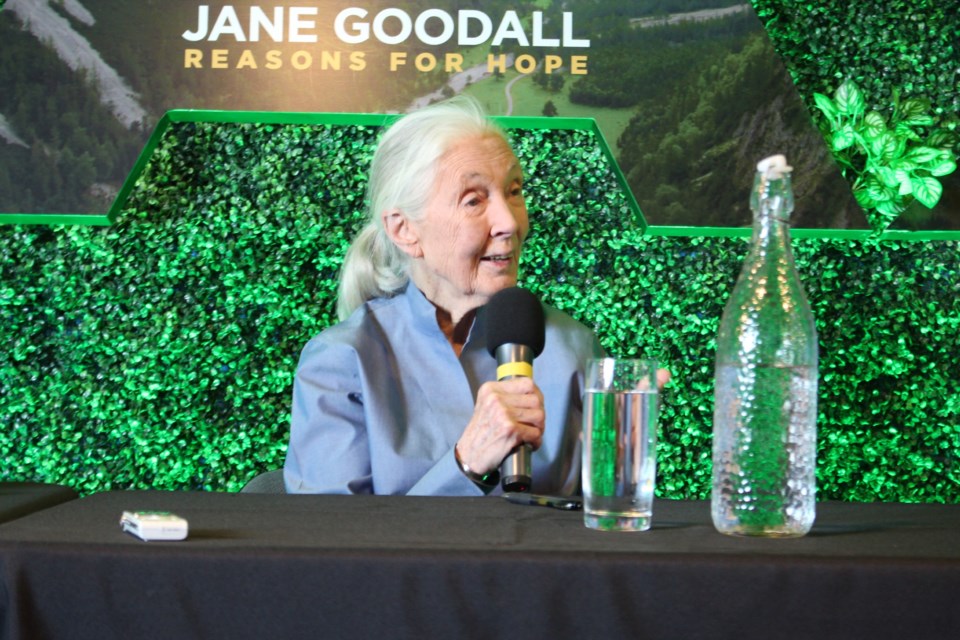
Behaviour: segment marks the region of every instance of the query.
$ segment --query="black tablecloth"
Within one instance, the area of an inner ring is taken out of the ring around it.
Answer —
[[[30,513],[71,500],[79,497],[76,491],[71,488],[61,485],[29,482],[0,482],[0,523],[10,521]]]
[[[9,638],[360,638],[364,637],[541,638],[949,638],[960,637],[960,505],[820,504],[814,532],[801,540],[732,539],[715,532],[709,522],[708,503],[660,501],[655,504],[654,529],[643,533],[602,533],[583,528],[581,513],[509,504],[498,498],[431,498],[139,492],[112,492],[74,501],[0,525],[0,615]],[[190,534],[186,542],[146,543],[120,532],[118,521],[122,510],[170,510],[190,520]]]

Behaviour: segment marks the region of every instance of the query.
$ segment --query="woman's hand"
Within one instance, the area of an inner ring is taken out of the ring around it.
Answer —
[[[658,390],[662,390],[665,385],[669,382],[671,378],[671,374],[668,370],[664,369],[658,369],[656,374]]]
[[[534,450],[540,447],[545,423],[545,414],[542,393],[531,378],[515,378],[508,380],[484,383],[479,389],[473,416],[456,446],[460,459],[472,470],[483,475],[497,468],[514,447],[523,443],[530,444]]]

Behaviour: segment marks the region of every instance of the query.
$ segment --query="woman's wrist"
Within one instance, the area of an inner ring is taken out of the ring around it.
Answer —
[[[500,479],[500,475],[499,470],[495,469],[492,471],[482,474],[470,468],[462,459],[456,445],[454,451],[455,460],[460,470],[466,477],[479,486],[488,489],[496,487]]]

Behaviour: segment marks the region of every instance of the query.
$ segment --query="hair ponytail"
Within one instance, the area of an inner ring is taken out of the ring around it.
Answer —
[[[380,221],[369,221],[356,237],[348,250],[341,271],[338,289],[337,312],[339,320],[344,320],[357,308],[369,299],[396,294],[403,289],[409,278],[408,274],[409,258],[392,243],[386,235]]]

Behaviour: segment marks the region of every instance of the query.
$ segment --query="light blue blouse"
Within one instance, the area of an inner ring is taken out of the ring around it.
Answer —
[[[485,309],[479,309],[459,360],[437,323],[434,307],[412,283],[400,295],[369,301],[342,323],[334,325],[309,341],[301,354],[294,383],[290,442],[283,472],[288,493],[356,493],[479,496],[484,492],[460,472],[452,450],[471,418],[478,389],[484,382],[496,379],[496,360],[485,350]],[[546,422],[542,445],[533,455],[533,492],[571,495],[579,490],[583,373],[587,359],[601,354],[601,348],[593,332],[567,315],[545,305],[546,325],[545,349],[534,361],[534,379],[544,395]]]

